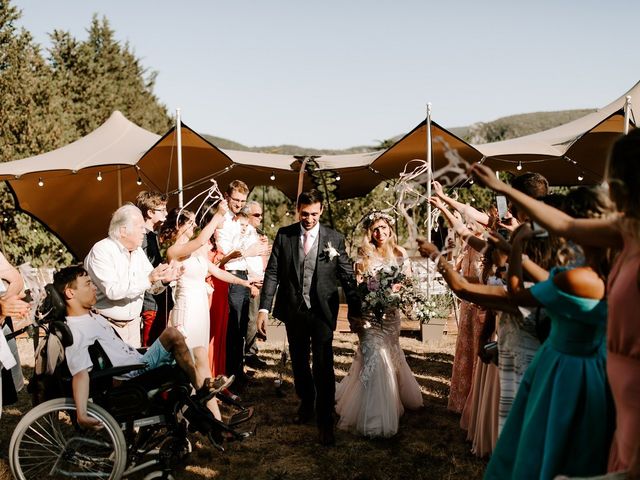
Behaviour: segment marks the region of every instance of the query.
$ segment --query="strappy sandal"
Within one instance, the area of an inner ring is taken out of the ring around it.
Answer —
[[[234,375],[227,377],[223,375],[219,375],[214,379],[210,378],[206,378],[203,383],[203,386],[196,391],[196,398],[202,401],[207,401],[221,391],[227,388],[232,384],[235,379]]]

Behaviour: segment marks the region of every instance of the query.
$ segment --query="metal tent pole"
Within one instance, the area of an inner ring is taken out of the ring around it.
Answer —
[[[184,205],[183,194],[183,181],[182,158],[182,151],[181,128],[181,121],[180,108],[176,108],[176,124],[177,146],[177,157],[178,167],[177,171],[178,175],[178,205],[181,209]]]
[[[626,98],[624,108],[624,134],[627,135],[629,131],[630,120],[631,100],[632,97],[629,94]]]

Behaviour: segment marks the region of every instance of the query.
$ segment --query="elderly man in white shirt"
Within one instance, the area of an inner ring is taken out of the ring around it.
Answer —
[[[153,294],[157,294],[164,290],[164,285],[180,276],[178,270],[171,265],[161,264],[154,269],[141,247],[145,232],[144,220],[141,211],[133,204],[126,204],[114,212],[109,227],[109,236],[95,244],[85,259],[84,266],[98,289],[95,309],[109,321],[123,340],[130,345],[137,348],[141,346],[140,318],[145,291],[149,291]]]

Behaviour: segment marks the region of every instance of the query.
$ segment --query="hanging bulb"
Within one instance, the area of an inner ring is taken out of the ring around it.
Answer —
[[[271,181],[275,181],[276,177],[274,173],[275,172],[272,172],[269,178],[270,178]]]
[[[40,177],[39,176],[38,185],[39,187],[43,187],[44,186],[44,182],[42,178]]]
[[[340,181],[341,180],[341,176],[338,174],[335,178],[336,181]]]
[[[579,182],[582,182],[584,179],[584,177],[582,173],[580,173],[577,178]]]
[[[386,184],[385,182],[384,191],[388,191],[389,190],[389,186],[388,181]]]
[[[285,217],[286,215],[287,217],[291,215],[290,214],[288,211],[285,213]]]
[[[270,224],[271,228],[274,228],[275,227],[274,223],[272,223]]]
[[[100,181],[104,180],[103,179],[103,178],[100,171],[99,171],[97,176],[97,180]]]
[[[138,175],[136,182],[137,185],[140,186],[141,186],[143,182],[141,178]]]
[[[472,179],[470,179],[469,184],[472,185],[474,184],[474,180]]]
[[[523,162],[519,161],[516,168],[519,171],[521,171],[523,167],[522,168],[522,163]]]

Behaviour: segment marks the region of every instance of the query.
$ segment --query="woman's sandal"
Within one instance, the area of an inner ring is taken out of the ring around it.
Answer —
[[[197,399],[203,401],[207,401],[221,391],[227,388],[232,384],[235,379],[234,375],[227,377],[223,375],[219,375],[214,379],[210,378],[206,378],[203,383],[203,386],[197,390],[195,395]]]

